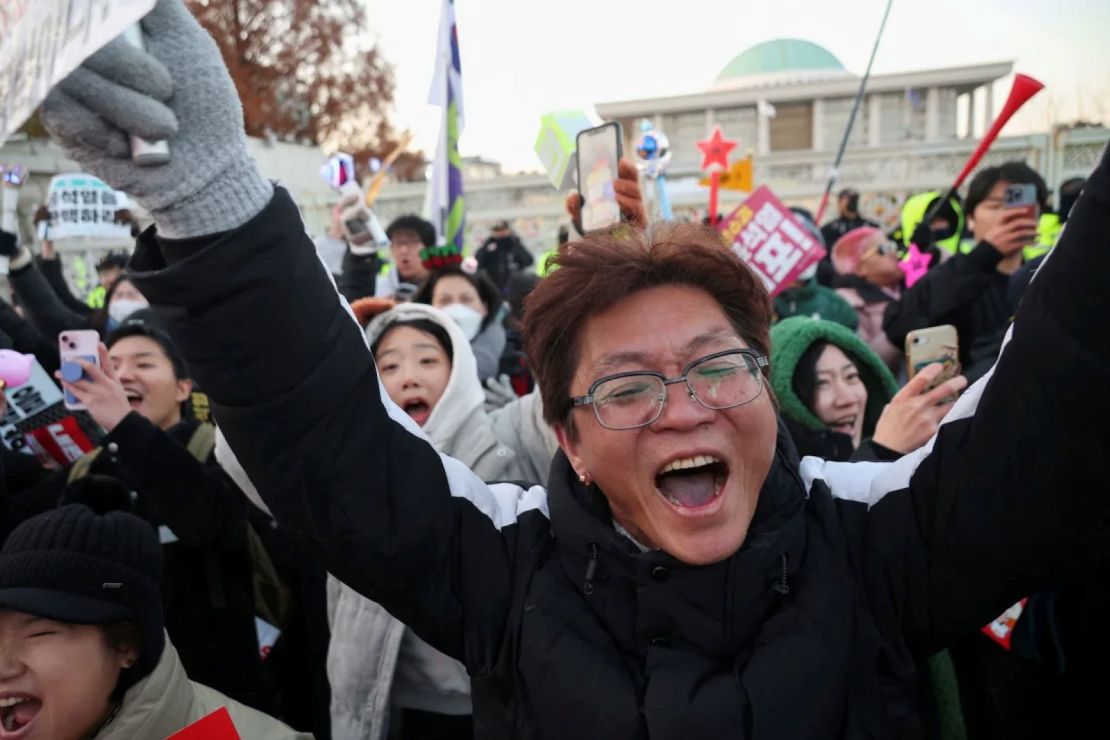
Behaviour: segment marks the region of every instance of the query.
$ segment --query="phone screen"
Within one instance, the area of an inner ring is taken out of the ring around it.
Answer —
[[[620,222],[620,211],[613,185],[617,178],[620,153],[620,127],[615,124],[607,124],[600,127],[583,131],[578,135],[577,144],[579,191],[582,197],[581,223],[583,231],[588,232],[606,228]]]
[[[1010,209],[1015,208],[1027,208],[1035,215],[1038,210],[1036,186],[1032,184],[1014,184],[1007,187],[1004,192],[1003,201],[1004,208]]]
[[[352,236],[369,233],[369,228],[367,222],[359,217],[354,219],[345,220],[345,224],[348,231]]]

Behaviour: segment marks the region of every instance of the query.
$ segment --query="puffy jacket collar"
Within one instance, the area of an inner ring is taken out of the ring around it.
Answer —
[[[154,671],[127,691],[119,713],[97,736],[96,740],[122,740],[126,738],[145,738],[166,737],[188,725],[192,719],[195,701],[193,684],[189,681],[176,651],[167,637],[163,653]]]
[[[661,551],[641,552],[633,542],[615,530],[605,495],[595,486],[581,486],[561,451],[553,462],[549,486],[551,519],[563,571],[624,651],[641,655],[649,646],[670,644],[708,656],[731,659],[749,648],[762,623],[789,595],[789,584],[805,554],[805,493],[799,477],[793,446],[780,430],[779,444],[747,538],[739,551],[727,560],[707,566],[690,566]]]

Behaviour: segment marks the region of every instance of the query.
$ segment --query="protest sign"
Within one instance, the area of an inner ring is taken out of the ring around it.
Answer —
[[[593,122],[583,113],[576,111],[566,111],[547,114],[541,117],[541,128],[537,136],[534,149],[542,164],[552,186],[561,191],[571,189],[575,183],[577,134],[594,126]]]
[[[0,421],[0,439],[9,450],[34,455],[47,468],[62,467],[72,463],[96,447],[104,433],[86,413],[71,411],[65,408],[61,391],[37,360],[32,367],[29,381],[21,386],[4,389],[8,411]]]
[[[774,195],[767,186],[761,186],[717,226],[726,244],[760,277],[771,296],[775,296],[790,285],[808,267],[822,258],[826,251],[810,233]]]
[[[167,740],[240,740],[240,736],[236,729],[227,708],[221,708],[168,737]]]
[[[154,6],[156,0],[0,0],[0,145],[27,120],[53,87],[86,59],[148,13]]]
[[[124,193],[115,191],[98,178],[85,174],[64,174],[53,177],[50,184],[47,204],[50,214],[48,237],[54,241],[80,237],[86,238],[129,241],[131,237],[130,224],[119,224],[115,222],[116,210],[129,208],[129,201]]]
[[[719,185],[721,189],[746,192],[750,193],[753,189],[753,163],[751,155],[732,163],[727,171],[721,173]],[[700,180],[699,184],[706,187],[711,186],[711,177],[705,177]]]

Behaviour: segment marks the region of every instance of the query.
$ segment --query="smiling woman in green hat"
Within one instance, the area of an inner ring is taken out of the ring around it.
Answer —
[[[814,456],[829,460],[893,460],[918,448],[934,434],[938,425],[966,380],[955,378],[930,391],[925,390],[939,370],[939,366],[924,369],[901,392],[886,365],[855,333],[834,322],[795,316],[777,323],[771,330],[771,385],[780,404],[781,414],[801,456]]]

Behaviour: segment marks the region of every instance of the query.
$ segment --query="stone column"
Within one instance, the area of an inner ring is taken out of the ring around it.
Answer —
[[[823,151],[828,144],[825,140],[824,129],[825,100],[822,98],[817,98],[813,100],[812,109],[812,149],[815,151]]]
[[[940,102],[939,88],[931,87],[927,89],[925,101],[925,141],[930,142],[939,140]]]
[[[868,113],[869,117],[868,128],[868,145],[872,147],[878,147],[881,143],[881,97],[878,93],[873,93],[868,96]]]

